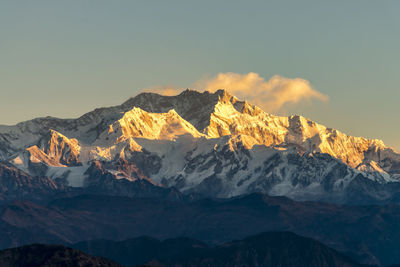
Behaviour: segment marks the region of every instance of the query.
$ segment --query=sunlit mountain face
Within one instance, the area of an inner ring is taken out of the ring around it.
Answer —
[[[400,191],[400,154],[388,147],[380,140],[349,136],[337,130],[326,127],[301,116],[282,117],[269,114],[253,104],[240,100],[223,89],[212,93],[187,90],[175,96],[165,96],[153,93],[142,93],[118,106],[97,109],[76,119],[60,119],[51,117],[39,118],[12,126],[0,126],[0,158],[3,168],[11,173],[20,173],[19,177],[29,177],[18,182],[16,186],[23,191],[26,181],[38,181],[32,177],[41,177],[43,185],[36,184],[38,188],[48,187],[54,191],[84,190],[93,186],[105,188],[105,183],[133,183],[142,181],[154,187],[177,190],[187,196],[191,195],[226,198],[256,192],[289,197],[296,200],[319,200],[341,203],[378,203],[392,201]]]
[[[0,267],[100,266],[125,267],[141,266],[154,267],[343,267],[368,266],[387,267],[400,266],[400,138],[399,109],[400,89],[400,1],[330,1],[207,1],[26,1],[0,0]]]
[[[166,96],[154,93],[141,93],[118,106],[96,109],[76,119],[39,118],[10,126],[0,126],[0,232],[4,235],[0,240],[0,249],[36,243],[49,244],[61,244],[115,260],[110,266],[142,264],[153,266],[199,265],[208,263],[212,266],[242,266],[267,265],[270,261],[283,266],[361,266],[357,263],[384,265],[399,263],[400,229],[398,225],[400,214],[400,154],[379,140],[351,136],[298,115],[285,117],[267,113],[251,103],[241,100],[224,90],[218,90],[213,93],[186,90],[176,96]],[[26,262],[25,254],[34,256],[27,258],[36,262],[47,254],[50,261],[99,262],[103,260],[65,247],[42,245],[35,245],[0,251],[0,261],[9,264],[11,254],[14,262]],[[314,240],[307,240],[289,233],[283,234],[278,231],[289,231]],[[144,257],[140,260],[133,258],[129,249]]]

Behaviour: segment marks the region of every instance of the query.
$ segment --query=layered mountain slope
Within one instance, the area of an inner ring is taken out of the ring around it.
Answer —
[[[60,180],[71,186],[84,186],[89,176],[86,171],[92,162],[101,160],[103,169],[119,179],[124,178],[128,180],[145,179],[155,184],[167,187],[174,186],[186,193],[195,192],[211,196],[228,197],[251,192],[260,191],[275,195],[286,195],[298,199],[322,199],[332,201],[351,201],[353,194],[359,194],[358,198],[385,200],[396,194],[400,178],[400,154],[385,146],[382,141],[349,136],[336,130],[318,124],[300,116],[279,117],[267,113],[245,101],[241,101],[224,90],[219,90],[214,93],[187,90],[176,96],[166,96],[150,93],[142,93],[119,106],[97,109],[77,119],[41,118],[11,126],[0,126],[0,158],[6,160],[32,175],[46,176]]]
[[[300,235],[313,238],[364,263],[388,265],[400,263],[400,255],[398,251],[400,244],[400,205],[366,206],[342,206],[324,203],[310,202],[296,202],[284,197],[270,197],[259,193],[230,199],[204,199],[197,201],[169,201],[163,198],[134,198],[93,195],[82,195],[78,197],[59,199],[45,205],[39,205],[23,201],[0,206],[0,229],[3,234],[0,240],[0,248],[36,243],[72,243],[96,239],[121,240],[144,235],[162,239],[184,236],[200,240],[207,243],[218,244],[268,231],[290,231]]]
[[[28,195],[30,199],[42,199],[42,196],[49,196],[54,195],[64,189],[56,184],[53,180],[46,177],[42,177],[40,176],[34,177],[18,169],[12,165],[4,162],[0,162],[0,202],[26,198]]]
[[[108,258],[127,266],[136,266],[140,264],[144,266],[255,266],[276,266],[297,267],[304,266],[311,267],[336,266],[340,267],[349,266],[362,266],[347,257],[310,238],[305,238],[289,232],[268,232],[246,238],[246,239],[229,242],[215,247],[211,247],[199,241],[188,238],[178,238],[161,241],[153,238],[143,237],[117,242],[105,240],[96,240],[83,242],[73,245],[73,247],[90,254]]]
[[[136,140],[146,153],[125,153],[125,158],[131,162],[141,162],[140,169],[147,169],[146,175],[156,183],[169,187],[173,186],[186,193],[198,193],[209,196],[229,197],[252,192],[263,192],[273,195],[284,195],[300,200],[314,199],[338,202],[351,202],[354,196],[351,192],[357,191],[359,183],[366,183],[370,182],[375,185],[362,188],[358,194],[362,194],[365,200],[381,200],[388,199],[399,188],[392,182],[387,182],[380,172],[364,172],[354,169],[328,154],[316,153],[309,153],[299,154],[295,148],[279,150],[261,145],[254,145],[254,139],[247,136],[240,136],[233,138],[228,136],[215,139],[193,139],[189,137],[182,137],[174,141],[166,141],[155,143],[145,139]],[[144,156],[146,160],[141,160]]]

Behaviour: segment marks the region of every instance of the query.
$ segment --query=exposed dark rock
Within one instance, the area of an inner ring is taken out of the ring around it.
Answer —
[[[91,256],[80,251],[58,245],[49,245],[35,244],[16,248],[8,249],[0,251],[0,266],[5,267],[51,267],[55,266],[72,267],[122,267],[122,266],[110,260],[98,257]]]

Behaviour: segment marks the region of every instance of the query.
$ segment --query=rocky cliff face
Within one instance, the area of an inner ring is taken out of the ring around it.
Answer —
[[[45,177],[38,176],[36,177],[30,175],[20,170],[8,163],[4,162],[0,162],[0,202],[26,198],[28,195],[30,199],[39,200],[43,198],[43,196],[49,196],[53,195],[58,192],[62,191],[64,188],[56,184],[52,179]]]

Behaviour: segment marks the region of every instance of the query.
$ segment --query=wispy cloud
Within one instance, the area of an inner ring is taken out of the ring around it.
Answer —
[[[239,98],[248,100],[252,103],[262,107],[265,110],[271,112],[275,112],[282,108],[286,104],[295,104],[304,101],[308,101],[314,99],[322,101],[327,101],[329,97],[312,88],[308,80],[297,78],[291,79],[276,75],[267,81],[257,73],[251,72],[247,74],[230,73],[220,73],[213,78],[199,81],[197,85],[205,90],[212,91],[219,89],[226,89]]]
[[[271,78],[267,81],[257,73],[252,72],[245,74],[241,74],[229,72],[227,73],[220,73],[214,77],[210,78],[206,78],[198,81],[193,84],[193,88],[200,90],[205,90],[213,92],[219,89],[225,89],[240,99],[246,100],[261,107],[268,112],[277,112],[285,106],[311,100],[328,101],[328,96],[314,89],[307,80],[299,78],[292,79],[276,75]],[[171,86],[159,87],[150,88],[146,90],[156,92],[167,95],[176,95],[182,90]]]

